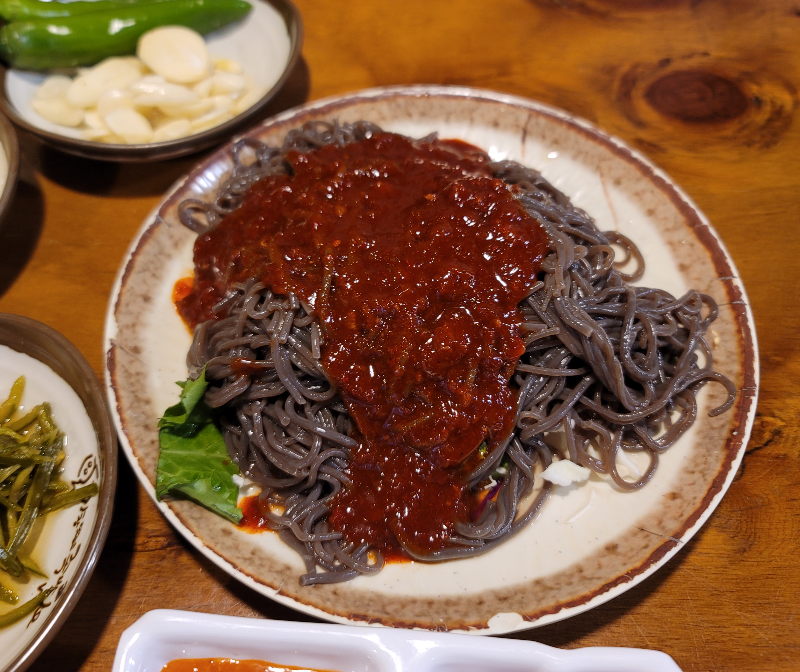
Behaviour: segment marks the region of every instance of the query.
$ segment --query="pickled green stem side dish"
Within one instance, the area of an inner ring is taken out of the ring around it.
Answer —
[[[38,3],[27,0],[28,8],[49,5],[66,15],[50,18],[36,16],[37,9],[27,16],[23,11],[22,16],[0,28],[0,57],[12,67],[31,70],[49,70],[93,65],[108,57],[134,54],[140,36],[151,29],[166,25],[185,26],[203,35],[244,17],[253,7],[245,0],[140,0],[136,2],[125,2],[118,0],[81,1],[73,3],[46,2]],[[74,12],[70,8],[73,4],[77,6]],[[12,15],[18,8],[11,10]]]
[[[0,603],[17,604],[20,598],[12,584],[14,579],[21,579],[26,572],[47,578],[46,573],[22,550],[39,516],[78,503],[98,494],[99,489],[96,483],[76,489],[58,479],[58,469],[65,456],[64,450],[65,438],[56,426],[48,403],[40,404],[18,418],[14,417],[21,402],[25,381],[21,376],[13,385],[8,398],[0,407]],[[35,598],[5,613],[0,613],[0,628],[18,621],[34,611],[47,597],[48,591],[42,591]]]

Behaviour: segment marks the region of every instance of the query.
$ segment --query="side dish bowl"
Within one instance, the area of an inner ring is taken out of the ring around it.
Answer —
[[[254,9],[241,21],[208,34],[205,40],[211,56],[231,59],[243,65],[245,70],[266,93],[250,107],[228,121],[198,133],[174,140],[155,143],[133,144],[112,144],[83,139],[80,131],[51,123],[34,111],[31,102],[38,88],[50,74],[10,69],[0,64],[0,109],[18,126],[34,135],[45,143],[68,153],[88,158],[124,162],[136,162],[167,159],[194,153],[227,139],[235,132],[253,122],[284,85],[300,55],[303,33],[300,14],[290,0],[251,0]]]
[[[107,536],[112,515],[117,469],[117,442],[106,401],[97,377],[83,355],[62,335],[48,326],[29,318],[0,313],[0,345],[29,357],[27,370],[21,370],[5,348],[0,349],[0,383],[3,397],[14,378],[26,375],[26,390],[22,404],[51,402],[54,417],[68,440],[61,478],[75,487],[95,482],[99,485],[99,495],[74,506],[56,511],[45,518],[34,549],[37,561],[48,575],[48,579],[36,578],[23,587],[20,603],[26,601],[42,590],[51,589],[50,595],[38,609],[24,619],[0,631],[0,672],[21,672],[28,667],[48,644],[74,608],[92,574]],[[82,422],[70,404],[82,405],[86,412],[86,423]]]
[[[424,672],[446,672],[472,670],[556,672],[681,672],[672,658],[662,652],[628,648],[595,647],[571,650],[562,650],[534,642],[526,642],[503,639],[477,639],[461,635],[421,632],[402,629],[371,631],[356,627],[262,620],[157,609],[146,614],[123,633],[118,646],[112,672],[158,672],[170,661],[180,659],[231,658],[238,660],[264,660],[280,666],[297,666],[303,669],[362,672],[403,672],[413,670]]]

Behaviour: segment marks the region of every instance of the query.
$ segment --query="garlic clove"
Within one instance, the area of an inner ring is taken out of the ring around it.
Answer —
[[[162,76],[169,82],[181,84],[198,82],[209,74],[209,56],[203,37],[189,28],[178,26],[164,26],[145,33],[139,40],[137,48],[137,56],[154,72]]]
[[[130,92],[117,89],[108,89],[102,92],[97,102],[97,111],[101,117],[104,117],[114,110],[125,107],[130,108],[134,108],[134,96]]]
[[[62,75],[53,75],[46,79],[36,92],[35,98],[42,100],[52,98],[65,98],[67,91],[72,83],[72,81],[69,77]]]
[[[66,99],[73,107],[84,108],[88,108],[95,105],[102,91],[99,87],[93,85],[89,79],[88,75],[81,75],[73,81],[67,90],[66,95]]]
[[[143,75],[143,68],[129,58],[112,57],[104,60],[92,68],[84,75],[91,86],[104,90],[108,88],[125,89],[141,79]]]
[[[156,93],[162,90],[167,81],[159,75],[151,74],[143,77],[138,81],[128,87],[130,91],[134,93],[145,94]]]
[[[225,72],[216,72],[211,79],[212,83],[210,93],[215,96],[220,95],[226,95],[237,96],[245,90],[247,84],[245,78],[239,75]]]
[[[265,93],[264,89],[260,87],[254,87],[245,91],[243,95],[235,101],[232,110],[232,112],[236,115],[240,114],[248,109],[258,102],[263,97]]]
[[[111,131],[115,134],[121,137],[124,142],[128,144],[135,144],[151,142],[153,137],[153,131],[152,127],[146,118],[141,114],[135,110],[128,108],[119,108],[106,115],[105,121]]]
[[[66,98],[73,107],[89,108],[95,106],[103,91],[109,88],[125,89],[142,78],[142,69],[132,63],[129,59],[112,57],[105,60],[94,67],[85,71],[74,80],[67,90]]]
[[[178,139],[192,134],[192,127],[191,123],[188,119],[182,118],[169,121],[155,129],[153,139],[156,142],[160,142]]]
[[[183,86],[166,82],[149,93],[143,93],[135,97],[133,101],[135,106],[144,107],[154,107],[164,105],[183,105],[195,102],[200,98],[194,91]]]
[[[137,69],[143,76],[150,70],[136,55],[130,55],[128,56],[123,56],[115,57],[117,60],[122,61],[131,65]]]
[[[214,105],[213,100],[206,98],[187,103],[174,105],[159,105],[159,109],[166,115],[170,117],[177,118],[186,117],[184,118],[194,119],[209,112],[213,109]]]
[[[78,126],[83,122],[84,116],[83,110],[74,107],[64,98],[50,98],[48,99],[32,99],[31,105],[35,111],[48,121],[70,127],[74,127]]]
[[[198,83],[193,86],[192,90],[196,92],[201,98],[205,98],[211,96],[211,91],[214,81],[213,76],[202,80]]]
[[[242,67],[237,61],[226,58],[218,58],[213,60],[213,66],[215,70],[235,74],[242,74]]]
[[[82,130],[82,136],[84,140],[97,141],[109,141],[104,139],[111,135],[107,127],[97,128],[90,127]]]
[[[226,109],[216,107],[209,112],[191,121],[194,132],[198,132],[221,124],[228,120],[233,118],[234,115],[230,112],[230,108]]]
[[[227,96],[216,96],[208,100],[213,103],[213,109],[203,115],[192,120],[192,127],[196,132],[202,130],[218,125],[234,117],[231,111],[234,102]]]
[[[104,135],[109,132],[107,127],[100,114],[95,111],[89,111],[85,113],[84,122],[88,129],[95,130],[102,130]]]
[[[231,110],[233,106],[234,102],[230,97],[223,95],[217,95],[219,96],[214,96],[210,99],[213,104],[215,109],[222,112],[227,112]]]

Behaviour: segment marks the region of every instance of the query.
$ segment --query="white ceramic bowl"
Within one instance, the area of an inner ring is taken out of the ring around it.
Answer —
[[[167,610],[150,611],[124,632],[119,642],[112,672],[159,672],[165,664],[175,659],[220,658],[264,660],[280,665],[343,672],[462,672],[483,671],[506,672],[681,672],[672,658],[662,652],[638,649],[602,647],[562,650],[537,643],[504,639],[478,639],[463,635],[401,630],[370,630],[347,626],[282,622]]]
[[[127,162],[133,162],[172,158],[196,152],[228,138],[238,129],[253,121],[275,96],[288,78],[299,56],[302,43],[302,23],[299,13],[290,0],[250,0],[254,8],[243,20],[209,34],[205,38],[211,56],[230,58],[242,64],[245,70],[266,92],[255,104],[229,121],[199,133],[172,141],[134,145],[100,143],[82,139],[80,131],[55,124],[44,119],[32,109],[31,102],[37,89],[49,74],[0,67],[0,107],[16,125],[28,131],[46,143],[66,152],[88,158]]]

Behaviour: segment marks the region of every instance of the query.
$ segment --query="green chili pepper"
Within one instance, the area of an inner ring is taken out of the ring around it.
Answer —
[[[73,2],[67,2],[35,0],[0,0],[0,16],[7,22],[45,18],[52,19],[79,15],[123,7],[141,2],[143,0],[77,0]],[[147,0],[147,2],[167,1],[169,0]]]
[[[152,1],[139,3],[122,3],[112,8],[52,19],[42,18],[9,23],[0,29],[0,57],[15,68],[38,70],[75,67],[92,65],[108,57],[134,54],[140,36],[151,29],[165,25],[182,25],[204,34],[244,17],[252,6],[244,0],[165,0],[157,2]]]

